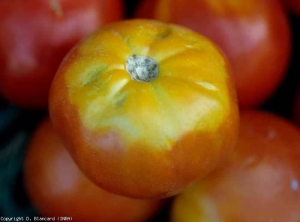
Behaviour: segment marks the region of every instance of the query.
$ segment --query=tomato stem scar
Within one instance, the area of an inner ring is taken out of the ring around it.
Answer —
[[[129,56],[126,61],[126,70],[130,75],[133,80],[144,82],[150,82],[157,78],[159,74],[158,68],[158,64],[156,61],[149,57],[145,56],[139,56],[134,54],[130,56]]]

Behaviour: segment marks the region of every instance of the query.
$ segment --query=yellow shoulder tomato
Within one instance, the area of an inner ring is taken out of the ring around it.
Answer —
[[[78,165],[87,176],[102,188],[125,196],[150,198],[171,196],[179,192],[187,186],[216,167],[232,150],[236,141],[238,128],[238,111],[235,93],[229,72],[227,61],[212,42],[196,33],[182,27],[150,20],[127,20],[108,25],[86,38],[71,51],[62,63],[52,84],[49,103],[51,116],[55,128]]]

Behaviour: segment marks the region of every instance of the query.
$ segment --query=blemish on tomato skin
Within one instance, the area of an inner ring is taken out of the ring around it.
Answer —
[[[170,36],[172,33],[172,32],[171,28],[168,28],[166,29],[162,32],[157,34],[157,39],[161,40],[166,38]]]
[[[49,6],[50,8],[54,13],[57,17],[61,18],[63,15],[63,11],[59,0],[50,0],[49,2]]]

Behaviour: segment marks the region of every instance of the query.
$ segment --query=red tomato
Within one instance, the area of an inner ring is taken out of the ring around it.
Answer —
[[[224,164],[207,177],[177,196],[172,206],[172,222],[200,221],[209,222],[216,221],[231,222],[235,221],[242,222],[271,222],[300,222],[300,130],[287,121],[273,114],[256,111],[245,111],[241,113],[241,123],[239,139],[235,150],[233,154]]]
[[[121,0],[15,0],[0,0],[0,65],[1,69],[0,76],[0,90],[5,98],[15,104],[28,108],[43,108],[47,106],[48,93],[51,82],[61,60],[74,44],[80,39],[102,25],[122,18],[122,9]]]
[[[131,199],[113,194],[101,189],[86,178],[77,167],[55,133],[48,117],[38,127],[34,134],[30,143],[25,161],[24,174],[25,186],[30,199],[41,215],[55,217],[65,216],[72,217],[72,221],[79,221],[88,222],[101,221],[105,222],[112,221],[136,222],[147,221],[163,206],[164,200],[149,200]]]
[[[49,110],[54,126],[65,145],[82,171],[98,185],[108,190],[125,196],[145,198],[163,197],[175,195],[200,177],[204,176],[218,165],[234,148],[238,133],[239,118],[234,86],[231,80],[227,61],[216,46],[206,38],[186,28],[151,20],[128,20],[108,25],[88,37],[75,47],[63,61],[52,83],[49,99]]]
[[[266,100],[275,90],[281,81],[286,71],[289,59],[291,43],[290,34],[290,27],[285,13],[281,4],[276,0],[248,0],[244,1],[222,0],[192,0],[188,2],[185,0],[144,0],[137,10],[136,17],[147,18],[154,18],[166,22],[170,22],[185,26],[205,35],[218,44],[230,60],[237,89],[239,103],[241,107],[252,107],[260,104]]]

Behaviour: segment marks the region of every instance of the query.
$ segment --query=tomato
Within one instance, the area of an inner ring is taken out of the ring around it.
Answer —
[[[272,95],[285,75],[290,55],[291,42],[290,33],[290,29],[286,14],[278,0],[250,0],[244,1],[222,0],[193,0],[188,2],[184,0],[144,0],[137,10],[136,17],[145,18],[154,18],[166,22],[170,22],[185,26],[198,32],[208,37],[220,46],[230,61],[237,90],[237,94],[240,107],[245,108],[253,107],[259,105]]]
[[[43,108],[47,107],[48,99],[48,94],[51,82],[61,60],[70,49],[77,41],[104,24],[121,19],[123,11],[121,0],[30,0],[24,1],[20,0],[0,0],[0,65],[1,69],[0,76],[0,90],[4,97],[12,103],[27,108]]]
[[[132,199],[116,195],[108,192],[98,187],[85,177],[74,162],[55,133],[48,117],[38,125],[38,127],[34,133],[29,144],[24,166],[24,173],[25,187],[29,197],[36,208],[43,216],[60,217],[65,216],[72,217],[72,221],[105,221],[120,221],[137,222],[146,221],[161,209],[165,201],[163,200],[148,200]]]
[[[262,221],[283,222],[300,222],[300,216],[300,133],[299,129],[286,120],[273,114],[260,111],[249,110],[241,112],[240,121],[241,121],[240,134],[235,151],[227,160],[225,163],[212,173],[176,197],[173,203],[171,212],[173,222],[187,221],[208,222],[217,221],[230,222],[234,221],[247,222]]]
[[[49,102],[50,115],[56,130],[78,165],[89,178],[101,187],[118,194],[126,196],[144,198],[156,198],[174,195],[196,180],[216,167],[232,150],[236,141],[238,128],[238,111],[234,88],[228,68],[228,63],[215,45],[207,39],[183,27],[150,20],[136,20],[132,19],[114,23],[104,27],[88,37],[75,47],[63,61],[52,83]]]

